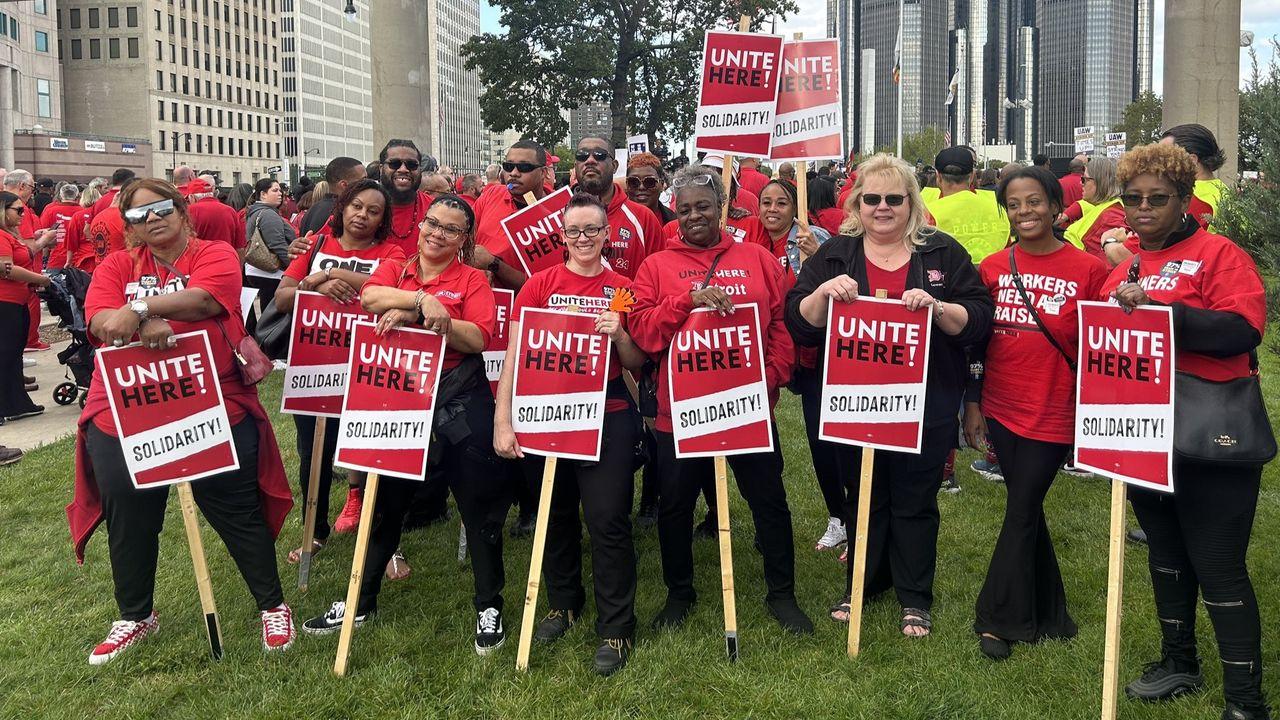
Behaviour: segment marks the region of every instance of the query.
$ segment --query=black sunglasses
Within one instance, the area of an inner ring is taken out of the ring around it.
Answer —
[[[1122,203],[1125,207],[1137,207],[1141,206],[1144,200],[1153,208],[1166,207],[1175,196],[1167,194],[1154,194],[1145,196],[1137,193],[1128,193],[1120,196]]]
[[[420,166],[420,162],[412,159],[402,160],[397,158],[387,160],[384,164],[393,171],[398,171],[403,167],[410,172],[416,171]]]
[[[523,174],[531,173],[543,166],[528,162],[515,162],[505,161],[501,164],[503,171],[510,173],[516,170]]]
[[[888,194],[884,195],[876,194],[864,194],[861,197],[862,203],[870,207],[878,206],[882,201],[893,207],[902,205],[906,198],[904,194]]]
[[[626,178],[626,183],[628,188],[634,190],[642,188],[650,190],[657,188],[659,184],[659,180],[655,177],[650,176],[642,178],[632,176]]]
[[[589,158],[593,158],[598,162],[602,162],[612,157],[612,154],[606,150],[597,148],[593,150],[578,150],[575,156],[576,162],[584,162]]]

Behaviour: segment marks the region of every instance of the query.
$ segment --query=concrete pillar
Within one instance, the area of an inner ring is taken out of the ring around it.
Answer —
[[[1167,128],[1187,122],[1198,122],[1213,131],[1226,156],[1226,163],[1217,175],[1227,183],[1234,183],[1237,177],[1239,144],[1239,67],[1241,20],[1241,0],[1165,0],[1163,86],[1163,126]]]
[[[436,101],[430,90],[431,52],[428,16],[425,4],[416,0],[382,0],[370,4],[370,30],[372,57],[373,141],[375,153],[391,138],[412,139],[425,154],[437,154],[432,142],[432,126],[437,115]]]
[[[15,128],[14,119],[18,109],[12,106],[13,100],[12,71],[8,66],[0,65],[0,166],[8,170],[14,169],[15,163],[15,141],[14,132]]]

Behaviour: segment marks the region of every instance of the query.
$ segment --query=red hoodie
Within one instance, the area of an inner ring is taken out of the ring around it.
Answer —
[[[613,270],[629,279],[633,279],[644,259],[654,245],[661,243],[662,226],[652,210],[628,199],[623,191],[615,187],[612,197],[607,208],[607,220],[611,229],[609,263]]]
[[[771,249],[773,245],[768,233],[758,219],[758,212],[738,218],[729,217],[726,221],[724,229],[738,242],[759,245],[764,248]],[[651,254],[684,243],[680,238],[679,220],[672,220],[662,227],[662,245],[655,250],[651,250]]]
[[[672,433],[667,373],[668,348],[694,308],[691,292],[701,287],[715,257],[721,256],[711,283],[723,287],[736,303],[758,303],[765,340],[765,376],[770,392],[771,407],[777,398],[777,388],[789,381],[795,356],[793,341],[783,323],[783,294],[780,282],[780,264],[770,251],[759,245],[737,242],[727,233],[722,233],[720,244],[702,249],[675,240],[663,251],[648,257],[641,266],[632,286],[635,302],[628,321],[628,328],[636,344],[647,353],[659,358],[657,430]]]

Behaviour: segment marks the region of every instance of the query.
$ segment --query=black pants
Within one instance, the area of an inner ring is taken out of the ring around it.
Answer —
[[[821,394],[821,371],[815,369],[796,367],[793,377],[793,386],[800,395],[802,410],[809,449],[817,481],[829,516],[840,519],[847,527],[850,523],[846,508],[848,501],[845,484],[842,480],[838,469],[836,455],[841,452],[848,452],[848,446],[840,445],[819,439]]]
[[[659,456],[656,432],[647,423],[644,429],[645,441],[649,456],[641,474],[641,492],[640,507],[644,509],[657,507],[660,489],[662,471],[659,465]]]
[[[1195,622],[1197,594],[1201,595],[1216,636],[1224,673],[1224,693],[1227,699],[1250,708],[1262,703],[1261,686],[1262,655],[1259,609],[1246,564],[1246,555],[1259,494],[1262,467],[1239,468],[1182,462],[1174,462],[1174,495],[1130,487],[1130,498],[1138,520],[1149,540],[1149,564],[1162,638],[1162,653],[1184,663],[1196,662]]]
[[[257,295],[260,307],[264,310],[273,299],[276,291],[281,281],[279,278],[269,278],[253,275],[244,275],[242,284],[247,288],[255,288],[259,290]],[[250,311],[245,330],[252,335],[255,331],[259,313]]]
[[[923,433],[921,455],[877,450],[875,456],[868,533],[864,599],[872,597],[892,587],[902,607],[930,610],[932,605],[939,525],[937,497],[947,456],[956,443],[958,428],[953,421],[926,428]],[[837,453],[839,473],[849,484],[846,517],[856,518],[861,471],[862,448],[853,447],[851,453]],[[851,592],[854,563],[851,558],[847,565],[846,594]]]
[[[794,596],[794,552],[791,516],[782,479],[783,459],[775,428],[774,435],[775,452],[729,456],[727,460],[736,480],[739,490],[751,509],[759,546],[762,552],[768,599]],[[673,434],[658,431],[659,449],[666,472],[663,476],[660,496],[658,526],[664,578],[670,599],[692,602],[697,599],[693,584],[692,520],[697,497],[708,476],[714,477],[713,458],[676,459]]]
[[[85,426],[87,449],[101,497],[108,538],[116,600],[123,620],[140,621],[151,615],[160,536],[170,488],[136,489],[131,482],[119,440],[102,432],[91,422]],[[231,429],[241,469],[194,481],[191,486],[196,504],[223,541],[241,573],[260,610],[272,609],[284,601],[277,568],[274,541],[262,512],[258,484],[258,428],[253,417],[247,417]]]
[[[1034,440],[1019,436],[992,418],[987,418],[988,430],[1004,474],[1007,499],[1004,520],[976,606],[975,632],[988,633],[1009,641],[1033,642],[1048,638],[1071,638],[1077,634],[1077,626],[1068,613],[1064,586],[1043,509],[1043,502],[1071,446]]]
[[[582,574],[581,523],[579,519],[579,503],[590,536],[591,560],[597,616],[595,628],[599,637],[607,639],[629,639],[634,635],[635,623],[636,560],[630,515],[634,488],[633,460],[640,420],[633,410],[606,413],[601,460],[597,463],[563,459],[558,460],[546,539],[544,573],[551,608],[580,613],[585,603]],[[526,473],[540,484],[545,460],[541,457],[527,454],[523,464]]]
[[[458,444],[446,447],[440,465],[429,470],[428,476],[444,478],[452,491],[465,527],[474,578],[474,605],[477,610],[494,607],[501,610],[503,605],[502,591],[505,581],[502,550],[502,529],[511,502],[510,487],[492,448],[494,400],[487,387],[479,387],[460,396],[466,408],[469,437]],[[362,614],[376,609],[384,569],[400,542],[404,517],[422,482],[389,477],[380,478],[369,544],[363,573],[358,612]]]
[[[33,410],[35,405],[25,390],[22,361],[25,346],[30,324],[30,315],[26,304],[0,302],[0,338],[6,338],[0,345],[0,417],[8,417]]]
[[[325,541],[330,535],[329,510],[330,493],[333,477],[333,463],[340,423],[339,418],[327,418],[319,472],[318,500],[316,511],[315,540]],[[296,431],[296,446],[299,459],[299,481],[304,502],[308,492],[311,470],[311,460],[317,417],[306,415],[293,415]]]

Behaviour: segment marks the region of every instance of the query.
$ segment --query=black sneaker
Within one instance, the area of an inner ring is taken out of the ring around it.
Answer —
[[[1145,531],[1140,528],[1130,529],[1126,534],[1126,539],[1133,543],[1142,544],[1148,544],[1148,537]]]
[[[500,647],[505,641],[505,632],[502,621],[501,611],[496,608],[491,607],[477,613],[477,617],[474,646],[477,654],[484,657]]]
[[[956,475],[952,474],[944,477],[939,489],[940,493],[955,494],[961,492],[961,487],[957,479]]]
[[[1160,701],[1174,698],[1181,695],[1201,691],[1204,685],[1204,678],[1197,665],[1188,670],[1169,657],[1165,657],[1160,661],[1147,664],[1141,677],[1128,684],[1125,691],[1130,698],[1148,701]]]
[[[677,630],[684,624],[694,605],[694,601],[677,600],[669,597],[663,608],[653,620],[650,626],[655,630]]]
[[[593,660],[594,670],[599,674],[606,677],[622,669],[626,665],[632,650],[632,641],[628,639],[612,639],[607,639],[598,647]]]
[[[985,634],[979,634],[980,650],[985,657],[997,661],[1001,661],[1007,659],[1011,656],[1011,646],[1009,642],[1003,639]]]
[[[765,601],[769,612],[784,630],[797,635],[812,635],[815,631],[811,620],[798,605],[793,595]]]
[[[639,528],[647,528],[656,526],[658,518],[658,509],[655,504],[650,506],[641,506],[636,517],[636,526]]]
[[[1228,701],[1221,717],[1224,720],[1271,720],[1271,715],[1268,707],[1264,705],[1249,709],[1237,705]]]
[[[344,619],[345,611],[345,602],[339,601],[333,603],[328,611],[322,615],[306,620],[301,627],[304,632],[314,635],[326,635],[340,630]],[[355,627],[361,626],[373,613],[368,613],[361,615],[357,615],[354,620]]]
[[[694,540],[705,539],[714,539],[718,531],[718,524],[716,519],[712,514],[708,513],[704,520],[695,527],[693,533]]]
[[[520,515],[512,526],[509,531],[509,537],[517,539],[532,536],[536,523],[536,517],[531,514],[529,515]]]
[[[534,638],[542,642],[553,642],[567,633],[577,622],[580,613],[570,610],[552,609],[536,626]]]

